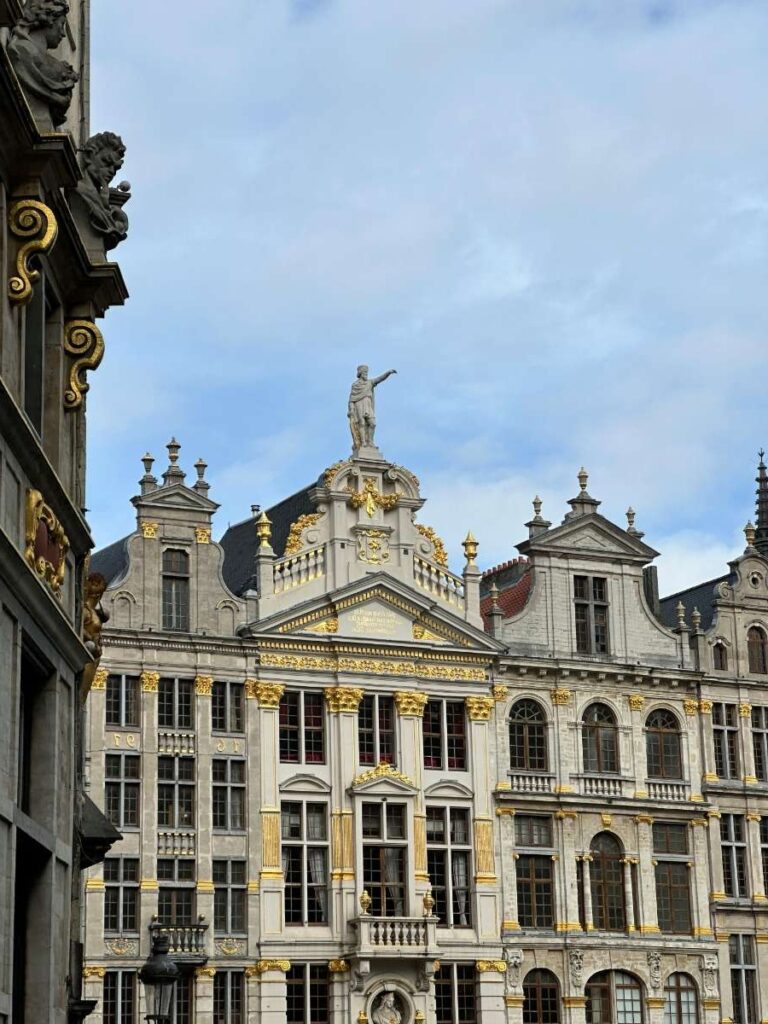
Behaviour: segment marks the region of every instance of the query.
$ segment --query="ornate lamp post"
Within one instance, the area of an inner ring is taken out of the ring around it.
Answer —
[[[139,972],[139,977],[145,987],[146,1003],[148,1011],[145,1020],[154,1024],[171,1024],[172,1016],[172,1002],[175,986],[179,976],[179,968],[169,955],[170,943],[168,935],[160,933],[154,937],[151,953]]]

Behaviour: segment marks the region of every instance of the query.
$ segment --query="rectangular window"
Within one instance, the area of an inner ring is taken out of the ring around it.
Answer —
[[[106,689],[106,726],[113,727],[138,728],[140,724],[139,709],[139,677],[123,675],[110,675],[107,680]]]
[[[656,822],[653,826],[653,842],[655,866],[655,884],[659,927],[663,933],[691,934],[690,875],[688,863],[688,826],[680,823]]]
[[[211,711],[212,719],[212,732],[218,732],[244,733],[244,684],[229,682],[214,682],[212,689]]]
[[[191,859],[158,858],[157,869],[159,886],[158,891],[158,920],[161,925],[172,927],[191,927],[196,921],[195,861]]]
[[[425,707],[423,722],[423,756],[424,766],[431,769],[466,770],[466,723],[464,701],[436,700],[429,700]]]
[[[359,761],[362,765],[375,765],[381,763],[396,764],[395,749],[395,719],[394,700],[390,695],[365,695],[361,701],[358,713]]]
[[[471,875],[471,836],[469,810],[462,808],[426,807],[426,826],[428,869],[435,904],[434,912],[442,925],[457,927],[469,927],[472,923],[470,879]]]
[[[114,826],[120,829],[138,827],[139,819],[140,756],[132,754],[105,754],[105,808],[107,816]]]
[[[195,826],[195,759],[191,757],[160,756],[157,761],[158,769],[158,826],[168,828],[189,828]]]
[[[716,774],[721,779],[739,779],[738,730],[737,710],[736,705],[717,702],[713,704],[712,719]]]
[[[158,724],[159,728],[184,729],[194,729],[193,704],[194,685],[192,680],[171,678],[160,678],[158,690]]]
[[[434,975],[436,1014],[436,1024],[476,1024],[478,1017],[478,1007],[476,997],[476,969],[474,964],[446,964],[441,962],[441,967]]]
[[[279,712],[280,730],[280,761],[286,763],[325,763],[325,733],[324,728],[325,714],[322,694],[302,691],[285,691],[281,699]]]
[[[754,753],[755,773],[758,780],[763,782],[768,781],[768,706],[753,706],[751,712],[752,737]]]
[[[217,933],[226,934],[245,934],[247,930],[246,903],[246,862],[241,860],[215,860],[212,863],[214,890],[214,928]]]
[[[756,990],[756,966],[754,936],[733,934],[729,938],[729,950],[734,1024],[754,1024],[758,1021]]]
[[[330,1006],[328,970],[326,965],[302,964],[293,963],[286,974],[287,994],[287,1024],[330,1024]]]
[[[515,826],[516,846],[521,847],[543,847],[549,849],[553,848],[552,831],[552,820],[550,816],[521,814],[515,816]]]
[[[403,804],[377,802],[362,804],[363,865],[364,879],[363,886],[368,892],[372,900],[370,912],[373,916],[402,917],[407,913],[406,859],[407,839],[406,808]]]
[[[281,803],[281,847],[282,863],[285,879],[284,914],[286,924],[302,925],[327,923],[329,919],[328,910],[328,811],[327,804],[295,801]]]
[[[137,1024],[137,974],[135,970],[123,970],[107,971],[104,976],[102,1002],[102,1018],[103,1024]]]
[[[217,968],[214,978],[213,1007],[213,1021],[217,1024],[246,1024],[244,972],[236,970],[225,970]]]
[[[574,576],[574,597],[576,648],[579,653],[590,654],[604,654],[609,652],[607,582],[606,577]]]
[[[760,821],[760,835],[763,888],[764,893],[768,894],[768,816],[763,815]]]
[[[218,758],[212,760],[212,823],[215,830],[240,831],[245,830],[245,760]]]
[[[743,815],[731,814],[722,814],[720,821],[721,849],[723,868],[724,890],[728,897],[748,897],[746,836],[745,819]]]
[[[548,816],[526,815],[515,815],[515,827],[517,860],[515,866],[518,907],[518,922],[525,929],[552,929],[554,925],[554,888],[552,819]]]
[[[193,976],[186,974],[181,974],[176,983],[173,1011],[170,1024],[192,1024],[193,1019],[194,991],[194,981]]]
[[[139,885],[140,875],[138,858],[122,857],[109,857],[104,860],[103,870],[105,887],[104,910],[104,931],[118,933],[139,933]]]
[[[176,631],[189,631],[190,590],[189,585],[189,556],[185,550],[167,549],[162,553],[162,624],[164,629]]]

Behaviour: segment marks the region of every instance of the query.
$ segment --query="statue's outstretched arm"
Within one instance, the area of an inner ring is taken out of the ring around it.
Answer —
[[[381,383],[393,374],[397,373],[396,369],[391,369],[386,371],[377,377],[373,378],[371,382],[374,387]]]

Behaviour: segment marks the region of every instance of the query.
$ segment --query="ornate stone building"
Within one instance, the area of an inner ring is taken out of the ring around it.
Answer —
[[[89,710],[90,784],[125,837],[87,885],[87,954],[91,997],[103,999],[102,1024],[133,1024],[140,1001],[135,974],[156,929],[168,930],[182,970],[174,1021],[287,1024],[501,1024],[756,1024],[768,1018],[765,893],[768,836],[762,827],[760,791],[768,792],[768,699],[760,698],[768,671],[768,563],[758,548],[768,534],[766,514],[727,578],[694,593],[659,601],[651,549],[628,512],[626,528],[607,521],[587,489],[587,473],[560,526],[545,521],[537,498],[519,558],[481,574],[471,534],[461,577],[450,573],[443,542],[419,520],[424,502],[414,473],[385,460],[355,422],[353,456],[326,469],[314,484],[230,529],[215,544],[204,462],[187,487],[174,440],[161,483],[145,456],[135,532],[98,554],[96,564],[108,579],[105,654]]]
[[[100,651],[99,580],[86,581],[88,553],[92,545],[85,517],[85,372],[97,368],[105,346],[96,320],[127,297],[119,267],[104,254],[125,235],[127,189],[109,190],[109,181],[122,162],[123,144],[109,132],[88,139],[88,0],[0,0],[0,557],[0,715],[5,739],[0,750],[0,1023],[80,1022],[91,1007],[81,997],[80,869],[98,862],[118,835],[82,791],[82,709]]]

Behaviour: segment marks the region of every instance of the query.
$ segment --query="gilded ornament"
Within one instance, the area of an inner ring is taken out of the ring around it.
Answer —
[[[256,966],[259,973],[264,973],[270,971],[279,971],[286,974],[290,969],[291,965],[290,961],[286,959],[266,959],[258,961]]]
[[[638,694],[632,694],[628,696],[628,703],[631,711],[640,711],[643,709],[645,702],[645,696]]]
[[[272,524],[266,513],[262,512],[256,522],[256,532],[259,543],[259,548],[269,547],[272,533]]]
[[[318,512],[316,513],[310,513],[301,515],[290,527],[284,551],[285,556],[295,555],[301,551],[302,547],[306,546],[301,543],[301,536],[303,531],[308,528],[315,525],[322,517],[324,513]]]
[[[377,508],[386,511],[394,509],[402,496],[398,493],[386,495],[379,492],[376,479],[372,477],[365,477],[362,491],[355,491],[350,485],[348,488],[349,502],[355,510],[364,507],[369,518],[373,518]]]
[[[360,702],[363,696],[363,689],[354,687],[348,687],[337,686],[325,688],[324,692],[326,703],[330,712],[334,713],[349,712],[357,713]]]
[[[471,721],[489,721],[495,703],[494,698],[489,696],[472,696],[465,699],[468,716]]]
[[[212,696],[213,676],[199,675],[195,677],[195,691],[198,696]]]
[[[424,709],[428,699],[427,695],[416,691],[397,691],[394,695],[397,711],[400,717],[423,717]]]
[[[375,767],[362,772],[353,779],[352,786],[355,787],[380,778],[387,778],[399,781],[411,787],[415,788],[415,784],[411,778],[398,771],[389,764],[382,762]]]
[[[390,560],[389,541],[389,533],[385,530],[367,528],[357,531],[357,552],[359,560],[367,564],[377,565],[386,563]]]
[[[747,718],[751,716],[752,706],[749,702],[740,702],[739,705],[739,716],[742,717]]]
[[[144,671],[140,674],[141,692],[147,692],[156,693],[158,690],[160,676],[159,672],[153,671]]]
[[[10,278],[8,288],[9,300],[15,304],[27,304],[31,298],[33,285],[40,277],[40,269],[30,267],[30,260],[32,256],[46,253],[51,249],[57,238],[58,227],[54,212],[43,203],[32,199],[22,199],[11,204],[8,217],[10,232],[14,237],[24,241],[17,252],[15,264],[16,274]]]
[[[645,814],[639,814],[634,817],[635,824],[641,824],[652,825],[654,820],[652,816]]]
[[[759,823],[762,819],[762,815],[757,812],[748,812],[746,815],[746,820]]]
[[[470,530],[462,543],[465,554],[467,566],[476,566],[476,558],[479,546],[478,542]]]
[[[702,714],[712,714],[713,700],[703,699],[699,703],[699,709]]]
[[[128,956],[135,956],[138,952],[138,941],[129,939],[117,938],[118,939],[107,940],[105,944],[107,951],[114,955],[119,957]]]
[[[93,690],[106,690],[106,683],[109,676],[109,669],[100,666],[96,671],[91,688]]]
[[[213,894],[215,891],[214,883],[210,880],[199,880],[196,885],[197,892],[203,894]]]
[[[246,699],[257,699],[257,689],[260,682],[254,678],[245,678],[245,693]]]
[[[423,641],[439,641],[443,639],[442,637],[428,629],[426,626],[421,623],[414,622],[412,626],[412,636],[414,640]]]
[[[447,552],[443,541],[432,527],[418,523],[414,523],[416,530],[426,539],[432,543],[433,547],[433,559],[435,563],[445,568],[448,568],[448,561]]]
[[[507,697],[509,692],[509,686],[502,684],[494,684],[492,687],[492,691],[493,699],[498,702],[504,701]]]
[[[364,915],[367,915],[371,906],[372,900],[367,890],[363,890],[359,898],[359,903],[361,910]]]
[[[274,683],[270,683],[255,681],[255,696],[261,708],[276,709],[279,707],[280,701],[285,688],[284,684]]]
[[[612,824],[612,816],[606,813],[600,814],[602,825],[606,828],[610,828]]]
[[[480,960],[476,962],[476,969],[478,973],[485,973],[496,972],[505,974],[507,970],[507,963],[503,960]]]
[[[260,972],[259,971],[257,963],[247,965],[245,968],[244,973],[246,978],[251,978],[258,977]]]
[[[217,948],[224,956],[234,956],[241,954],[245,951],[245,943],[231,938],[228,938],[216,943]]]
[[[195,968],[195,976],[201,978],[214,978],[216,974],[216,968],[211,966],[199,966]]]
[[[148,539],[157,539],[159,524],[151,522],[143,521],[139,525],[143,538]]]
[[[686,716],[692,717],[697,715],[699,711],[699,702],[694,699],[685,699],[683,702],[683,709]]]
[[[73,411],[81,407],[84,394],[88,391],[90,386],[85,377],[85,371],[97,369],[101,362],[105,351],[105,345],[102,333],[93,322],[82,320],[74,320],[65,323],[63,348],[68,355],[76,357],[70,368],[68,388],[64,392],[63,404],[66,411]]]
[[[423,907],[425,916],[431,916],[435,903],[431,889],[428,889],[423,896]]]
[[[82,969],[82,977],[86,980],[90,978],[104,978],[106,971],[106,967],[99,965],[85,965]]]
[[[334,634],[338,632],[339,622],[338,617],[329,617],[313,625],[307,626],[307,631],[320,634]]]
[[[28,489],[26,502],[25,559],[36,574],[47,583],[56,597],[61,599],[61,589],[64,582],[66,570],[66,557],[69,550],[69,541],[61,524],[49,506],[44,502],[42,494],[38,490]]]
[[[105,886],[103,878],[88,878],[85,883],[85,891],[103,891]]]
[[[197,527],[195,530],[195,538],[197,544],[211,544],[212,530],[210,527]]]
[[[483,883],[495,881],[495,871],[493,849],[493,825],[490,819],[476,819],[474,820],[475,838],[475,853],[476,881]]]
[[[328,964],[328,969],[330,973],[335,974],[345,973],[349,971],[349,965],[347,961],[343,959],[333,959]]]
[[[564,688],[556,688],[551,691],[551,698],[554,705],[561,706],[569,705],[571,696],[571,690]]]
[[[323,473],[323,479],[325,487],[330,487],[334,478],[340,469],[348,464],[348,460],[339,460],[327,468]]]

